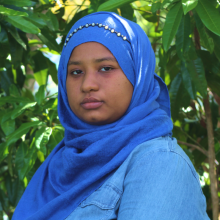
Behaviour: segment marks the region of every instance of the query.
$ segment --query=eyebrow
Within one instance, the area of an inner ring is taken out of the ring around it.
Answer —
[[[104,58],[94,59],[94,61],[92,62],[96,63],[100,63],[104,61],[110,61],[117,62],[117,60],[113,57],[102,57]],[[68,66],[71,65],[79,65],[83,63],[80,61],[75,61],[71,60],[68,62]]]

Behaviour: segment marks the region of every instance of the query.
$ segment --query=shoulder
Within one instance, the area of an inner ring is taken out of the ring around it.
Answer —
[[[128,216],[134,216],[129,219],[146,219],[146,215],[150,219],[208,219],[206,213],[206,203],[205,198],[202,192],[198,176],[191,162],[182,149],[178,145],[176,140],[168,137],[162,137],[144,143],[136,147],[136,148],[130,155],[125,162],[126,168],[123,184],[123,194],[121,198],[119,216],[123,219],[128,219]]]
[[[179,171],[183,172],[185,168],[192,174],[199,184],[198,175],[195,170],[193,165],[189,158],[178,144],[176,139],[167,136],[165,137],[161,137],[150,140],[143,143],[139,145],[134,149],[125,162],[127,168],[127,172],[129,172],[133,169],[136,169],[137,172],[140,168],[142,171],[144,167],[145,169],[149,168],[153,169],[151,168],[157,169],[155,168],[163,166],[170,167],[170,171]],[[164,172],[166,168],[164,167]]]

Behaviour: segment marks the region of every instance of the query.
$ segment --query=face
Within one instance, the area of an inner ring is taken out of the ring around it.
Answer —
[[[119,119],[126,112],[131,100],[133,92],[133,87],[132,85],[123,72],[113,54],[103,45],[95,42],[87,42],[76,47],[71,54],[68,65],[66,85],[68,100],[70,107],[77,117],[90,124],[101,125],[111,123]]]

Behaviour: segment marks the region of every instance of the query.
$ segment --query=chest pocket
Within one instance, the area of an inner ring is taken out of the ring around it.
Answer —
[[[109,185],[104,185],[93,193],[86,199],[80,204],[81,210],[80,209],[81,215],[76,219],[87,220],[104,220],[111,219],[114,217],[117,205],[122,193],[119,189],[112,185],[108,184]]]

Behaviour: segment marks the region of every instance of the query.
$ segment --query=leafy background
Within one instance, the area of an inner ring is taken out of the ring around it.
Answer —
[[[54,57],[60,54],[67,34],[71,26],[80,18],[90,13],[98,11],[113,11],[128,19],[138,23],[150,38],[157,59],[156,73],[162,77],[168,87],[171,101],[172,118],[174,125],[173,135],[192,161],[199,175],[203,191],[207,201],[207,212],[211,219],[217,220],[219,216],[220,178],[220,53],[220,4],[218,0],[148,0],[142,1],[120,0],[71,0],[67,1],[39,0],[0,0],[0,137],[0,219],[11,219],[15,208],[24,190],[34,173],[52,150],[63,139],[64,129],[60,124],[57,112],[57,93],[51,92],[51,81],[57,85],[57,62],[53,63],[49,57]]]

